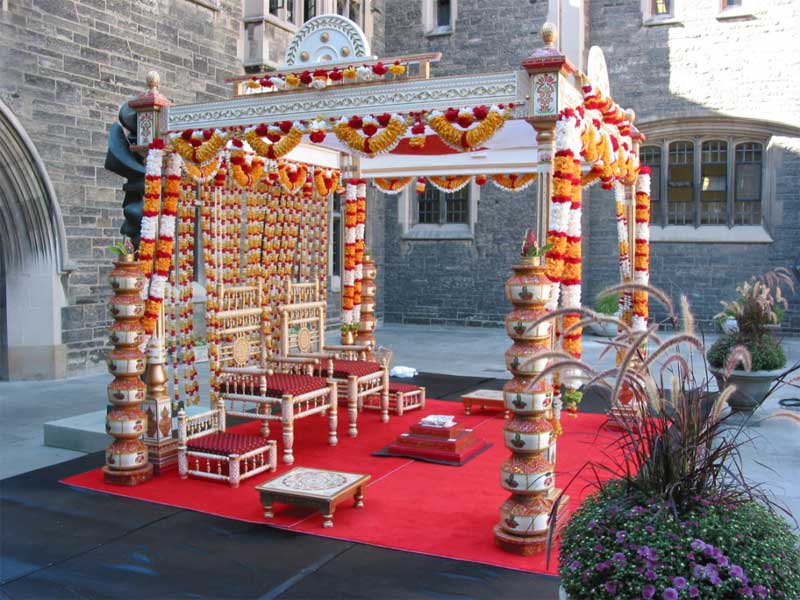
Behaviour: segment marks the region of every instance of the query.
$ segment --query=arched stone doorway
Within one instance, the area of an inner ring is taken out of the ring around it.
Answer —
[[[67,255],[63,223],[54,190],[41,159],[24,129],[8,107],[0,99],[0,297],[0,379],[35,379],[64,377],[66,368],[65,350],[61,342],[61,312],[65,299],[61,276],[64,272]]]

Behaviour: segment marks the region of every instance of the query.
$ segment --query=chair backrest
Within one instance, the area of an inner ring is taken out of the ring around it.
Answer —
[[[286,279],[283,301],[284,304],[296,304],[320,301],[320,287],[319,280],[315,277],[313,282],[305,283],[300,283],[292,282],[291,279]]]
[[[293,353],[321,352],[324,345],[326,303],[322,301],[304,302],[283,305],[280,309],[280,348],[282,356],[288,356]]]
[[[263,287],[260,281],[255,285],[236,286],[221,284],[218,289],[219,310],[216,314],[217,326],[217,333],[219,337],[219,359],[222,367],[231,366],[240,367],[252,364],[265,365],[269,352],[269,306],[263,306]]]

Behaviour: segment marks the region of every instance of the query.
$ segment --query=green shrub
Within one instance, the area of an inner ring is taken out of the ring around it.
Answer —
[[[610,294],[600,297],[596,302],[594,308],[596,312],[607,315],[612,315],[616,313],[619,305],[619,294],[613,293],[615,294]]]
[[[708,358],[710,365],[716,368],[723,368],[732,348],[738,345],[745,346],[750,354],[753,371],[770,370],[777,370],[786,365],[786,356],[779,340],[768,334],[764,334],[756,338],[751,337],[741,334],[722,335],[709,349]],[[742,370],[742,366],[740,362],[735,369]]]
[[[800,598],[800,553],[796,547],[797,541],[785,521],[756,502],[728,503],[699,499],[698,507],[686,513],[677,512],[673,506],[646,498],[634,498],[623,484],[609,482],[602,490],[586,499],[572,516],[562,535],[559,567],[562,586],[572,599],[633,598],[762,598]]]

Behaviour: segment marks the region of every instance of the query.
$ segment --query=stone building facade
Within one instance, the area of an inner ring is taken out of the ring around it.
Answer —
[[[223,81],[242,72],[240,53],[243,0],[4,0],[0,9],[0,167],[0,250],[6,293],[0,303],[3,335],[0,356],[0,378],[57,377],[102,368],[98,362],[107,342],[107,273],[111,266],[107,247],[120,240],[122,179],[104,169],[108,128],[116,119],[120,104],[145,90],[145,74],[153,68],[161,73],[162,93],[178,103],[227,97],[230,88]]]
[[[652,282],[675,297],[684,292],[707,331],[721,300],[733,297],[738,282],[778,266],[793,267],[800,254],[800,102],[794,78],[799,62],[792,24],[800,18],[800,4],[787,0],[765,3],[744,1],[733,7],[717,0],[652,2],[648,0],[602,0],[568,3],[577,14],[565,14],[567,4],[547,0],[482,2],[478,0],[425,1],[387,4],[385,49],[392,54],[439,50],[445,58],[433,68],[436,76],[513,69],[538,43],[536,32],[546,19],[560,24],[562,48],[581,69],[591,45],[604,49],[613,97],[621,106],[634,108],[639,128],[648,136],[649,162],[657,161],[660,198],[671,198],[652,234]],[[485,187],[480,192],[472,235],[459,240],[421,240],[409,235],[398,222],[395,199],[386,199],[385,249],[386,293],[381,299],[386,320],[410,323],[499,325],[508,309],[501,290],[525,228],[534,221],[534,191],[513,195]],[[600,290],[618,280],[618,269],[613,195],[594,186],[584,196],[584,299],[589,304]],[[796,295],[782,329],[800,331],[800,310]],[[425,17],[445,4],[453,22],[432,24]],[[688,167],[679,163],[682,148],[692,162]],[[655,304],[651,309],[654,319],[664,315]],[[657,4],[669,13],[657,15]]]
[[[517,68],[539,42],[538,31],[547,19],[559,24],[562,48],[582,70],[590,45],[604,48],[614,99],[637,112],[637,124],[648,136],[648,160],[656,169],[661,202],[652,242],[652,282],[674,295],[686,292],[701,320],[708,322],[723,298],[730,298],[738,281],[777,266],[792,266],[797,259],[800,212],[800,105],[792,77],[800,65],[790,24],[800,19],[800,5],[790,0],[776,0],[768,4],[745,0],[730,8],[718,0],[601,0],[564,3],[557,0],[410,0],[284,0],[1,0],[0,13],[0,378],[61,376],[98,369],[107,338],[107,247],[119,239],[123,180],[103,169],[107,132],[121,103],[144,90],[145,73],[153,68],[161,72],[161,92],[180,103],[228,97],[227,77],[274,66],[289,38],[306,17],[328,12],[355,15],[369,35],[374,54],[389,56],[439,50],[444,58],[432,68],[437,77]],[[509,195],[490,186],[468,188],[458,202],[459,222],[439,225],[421,217],[417,195],[386,196],[371,189],[367,241],[379,268],[379,317],[392,322],[486,326],[500,325],[508,309],[502,289],[525,229],[534,223],[535,189]],[[585,194],[584,228],[585,298],[589,300],[618,277],[612,196],[596,187]],[[783,328],[800,331],[800,313],[794,304]],[[438,206],[444,222],[449,203],[440,197]],[[667,8],[668,14],[653,14],[657,6]]]

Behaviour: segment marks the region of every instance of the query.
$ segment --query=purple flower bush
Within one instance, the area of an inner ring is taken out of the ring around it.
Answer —
[[[574,514],[563,532],[561,548],[561,584],[572,599],[592,598],[662,600],[733,598],[800,598],[800,557],[794,537],[784,520],[756,502],[724,503],[699,503],[699,507],[677,517],[673,506],[644,499],[632,505],[622,493],[622,485],[611,483],[586,500]]]

